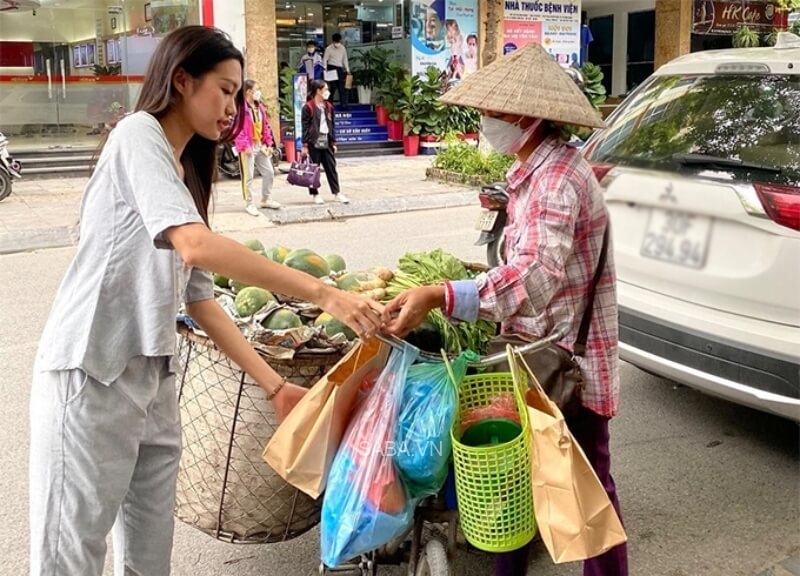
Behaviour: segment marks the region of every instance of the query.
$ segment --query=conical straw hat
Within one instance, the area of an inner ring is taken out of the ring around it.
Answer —
[[[540,45],[531,43],[470,75],[458,85],[439,98],[442,103],[473,107],[477,109],[544,119],[571,125],[602,128],[604,124],[600,115],[580,89],[570,77]]]

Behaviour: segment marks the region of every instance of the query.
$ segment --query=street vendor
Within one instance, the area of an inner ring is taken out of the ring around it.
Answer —
[[[361,337],[370,337],[380,328],[382,307],[369,299],[332,288],[309,275],[282,266],[209,229],[209,210],[219,140],[232,141],[248,113],[242,92],[244,56],[223,33],[210,27],[186,26],[164,37],[154,53],[135,110],[111,131],[82,199],[80,242],[57,294],[38,349],[31,393],[30,500],[30,575],[102,575],[108,534],[113,531],[116,575],[167,576],[170,571],[176,486],[181,450],[181,432],[176,385],[176,318],[182,298],[188,313],[230,359],[261,386],[279,418],[284,417],[306,390],[288,383],[261,359],[215,300],[209,271],[316,304],[351,327]]]
[[[602,191],[591,167],[577,149],[567,145],[566,126],[603,127],[599,115],[574,82],[540,46],[532,44],[474,73],[440,99],[446,104],[477,107],[483,114],[482,134],[496,151],[517,156],[507,175],[509,198],[505,263],[473,279],[417,288],[404,292],[387,305],[384,314],[387,331],[403,336],[421,324],[430,310],[439,307],[451,318],[469,322],[486,319],[501,323],[502,332],[531,341],[545,337],[564,321],[572,328],[560,344],[573,354],[583,314],[589,305],[595,270],[600,267],[584,355],[579,362],[585,385],[577,412],[566,416],[568,427],[583,449],[619,515],[619,503],[610,470],[609,421],[617,412],[619,403],[617,310],[613,250],[606,244],[607,258],[602,255],[609,218]],[[624,544],[584,563],[584,576],[627,576],[627,550]],[[496,556],[495,573],[504,576],[526,575],[531,544],[522,549]]]

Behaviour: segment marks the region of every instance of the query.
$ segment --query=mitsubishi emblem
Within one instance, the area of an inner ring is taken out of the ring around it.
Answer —
[[[674,184],[671,182],[669,182],[664,189],[664,191],[659,197],[659,201],[670,202],[674,204],[677,203],[677,199],[674,194]]]

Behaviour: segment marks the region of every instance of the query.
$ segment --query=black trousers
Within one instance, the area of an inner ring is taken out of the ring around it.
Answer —
[[[332,148],[319,149],[309,146],[309,155],[312,162],[321,166],[325,173],[332,194],[337,195],[340,191],[336,160]],[[320,190],[313,188],[309,188],[309,192],[312,196],[316,196]]]
[[[348,105],[348,94],[345,88],[346,80],[346,70],[342,67],[328,66],[328,70],[336,70],[338,77],[336,81],[329,82],[330,96],[329,100],[332,104],[334,100],[334,95],[338,90],[341,109],[347,109]]]

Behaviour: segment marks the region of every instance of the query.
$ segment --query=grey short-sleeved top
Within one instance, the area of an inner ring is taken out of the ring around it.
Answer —
[[[41,340],[37,361],[39,370],[81,369],[98,381],[109,384],[121,375],[130,359],[137,356],[174,356],[176,345],[175,322],[181,299],[191,302],[213,298],[212,277],[205,271],[188,268],[162,234],[168,228],[202,221],[189,191],[180,178],[172,149],[159,122],[150,114],[138,112],[123,119],[111,133],[82,199],[80,239],[76,256],[70,265],[59,289]]]

